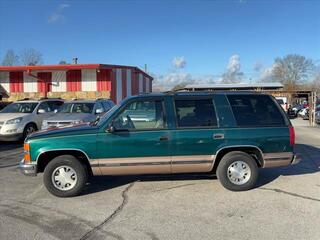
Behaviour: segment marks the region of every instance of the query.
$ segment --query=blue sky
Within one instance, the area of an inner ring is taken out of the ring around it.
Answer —
[[[32,0],[28,1],[6,0],[0,0],[0,57],[2,58],[7,49],[13,49],[18,52],[25,48],[35,48],[43,54],[45,64],[56,64],[62,59],[69,61],[74,56],[78,57],[80,63],[106,63],[142,66],[146,63],[150,72],[163,76],[177,73],[191,76],[205,76],[210,79],[215,79],[225,71],[232,56],[236,55],[236,63],[247,78],[258,78],[258,73],[271,66],[275,57],[293,53],[301,54],[316,60],[320,60],[320,1],[260,1],[256,0],[226,1],[177,1],[157,0],[104,1],[60,1]],[[177,61],[173,63],[175,56]]]

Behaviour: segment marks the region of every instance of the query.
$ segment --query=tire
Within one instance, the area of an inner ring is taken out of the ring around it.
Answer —
[[[23,140],[25,140],[28,135],[38,130],[36,125],[33,123],[28,123],[25,127],[23,133]]]
[[[255,186],[258,178],[258,167],[256,162],[254,158],[248,154],[240,151],[233,151],[235,152],[230,152],[223,156],[218,166],[217,171],[217,176],[221,184],[227,189],[233,191],[243,191],[251,189]]]
[[[82,190],[87,182],[88,177],[88,173],[87,169],[78,159],[71,155],[62,155],[55,158],[49,162],[44,171],[43,180],[45,186],[50,193],[58,197],[71,197],[79,195]],[[63,176],[59,179],[59,175]]]

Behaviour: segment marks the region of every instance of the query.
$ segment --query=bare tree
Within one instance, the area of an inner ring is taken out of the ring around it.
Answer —
[[[18,65],[19,63],[19,59],[18,55],[15,54],[14,50],[10,49],[6,52],[6,53],[3,59],[2,64],[4,66],[11,66]]]
[[[314,64],[312,60],[300,55],[294,54],[290,54],[282,58],[276,58],[272,70],[272,77],[273,81],[278,81],[285,85],[286,90],[295,90],[299,84],[302,84],[309,80],[314,69]]]
[[[38,51],[32,48],[28,48],[30,49],[26,49],[22,50],[20,55],[21,63],[24,65],[41,65],[43,63],[42,54]]]

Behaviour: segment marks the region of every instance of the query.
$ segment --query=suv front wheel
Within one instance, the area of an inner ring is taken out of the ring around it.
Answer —
[[[227,189],[233,191],[243,191],[251,189],[255,186],[258,178],[258,168],[255,160],[253,157],[246,153],[238,151],[233,151],[235,152],[230,152],[224,155],[219,164],[217,170],[217,176],[222,185]]]
[[[71,155],[62,155],[55,158],[49,162],[44,171],[44,184],[48,191],[54,195],[58,197],[70,197],[78,195],[84,187],[87,181],[88,177],[88,173],[86,168],[78,159]]]

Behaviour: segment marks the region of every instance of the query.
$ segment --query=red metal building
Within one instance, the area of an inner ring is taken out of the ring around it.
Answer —
[[[119,103],[123,99],[128,96],[135,95],[139,93],[152,91],[152,77],[137,67],[117,65],[97,64],[72,64],[68,65],[51,65],[29,66],[0,66],[0,92],[4,98],[11,100],[15,100],[28,97],[60,97],[65,99],[78,98],[95,98],[102,97],[111,98],[115,103]]]

